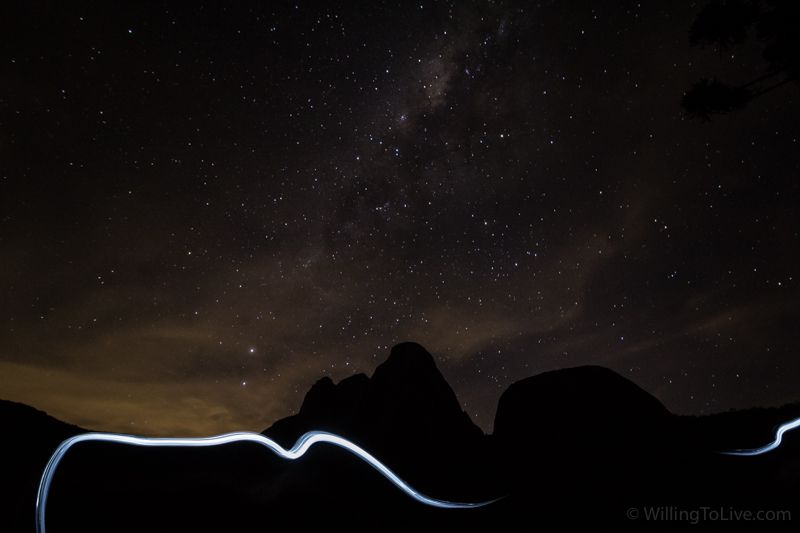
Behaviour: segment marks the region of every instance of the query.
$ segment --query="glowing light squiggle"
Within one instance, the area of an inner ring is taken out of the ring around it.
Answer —
[[[800,418],[795,419],[795,420],[782,424],[776,431],[775,439],[770,443],[759,448],[730,450],[719,452],[726,455],[745,456],[754,456],[763,454],[772,451],[780,446],[784,434],[789,431],[800,427]]]
[[[152,438],[110,433],[87,433],[74,436],[61,443],[51,457],[43,473],[39,486],[36,504],[36,533],[45,533],[45,515],[47,498],[56,467],[70,448],[77,443],[89,441],[118,443],[148,447],[204,447],[221,445],[236,442],[251,442],[264,446],[280,457],[289,460],[299,459],[316,443],[327,443],[343,448],[371,466],[402,491],[422,504],[445,509],[455,509],[476,508],[490,504],[497,500],[473,503],[445,501],[429,497],[417,491],[371,454],[359,446],[348,440],[335,434],[319,431],[312,431],[301,436],[292,448],[287,450],[274,441],[258,433],[238,432],[203,438]]]

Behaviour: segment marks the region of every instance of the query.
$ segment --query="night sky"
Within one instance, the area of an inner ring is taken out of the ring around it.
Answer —
[[[423,2],[236,2],[226,7],[209,3],[11,1],[0,11],[0,398],[24,402],[87,428],[153,435],[208,434],[234,430],[260,430],[298,408],[308,387],[324,374],[337,380],[356,372],[371,373],[397,341],[414,340],[429,348],[472,419],[490,432],[498,396],[510,383],[542,371],[584,364],[606,365],[639,384],[675,412],[696,414],[800,401],[800,342],[797,334],[800,245],[800,115],[798,85],[786,85],[710,122],[687,118],[679,102],[698,77],[751,80],[764,68],[758,41],[724,51],[689,46],[689,28],[705,2]]]

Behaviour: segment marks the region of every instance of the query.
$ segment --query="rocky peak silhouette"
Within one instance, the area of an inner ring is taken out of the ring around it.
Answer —
[[[263,433],[285,446],[291,446],[305,431],[326,430],[342,435],[364,447],[420,489],[436,494],[444,494],[451,490],[455,479],[457,488],[467,488],[482,483],[486,463],[476,464],[475,458],[484,454],[485,436],[463,410],[454,392],[439,370],[432,355],[421,344],[406,341],[393,347],[387,360],[378,366],[371,377],[359,373],[335,384],[328,376],[318,380],[309,390],[298,413],[276,422]]]
[[[421,344],[406,342],[393,347],[387,360],[376,368],[371,378],[359,373],[335,384],[328,376],[318,380],[308,392],[298,413],[275,423],[265,433],[286,445],[290,444],[306,431],[320,429],[338,432],[356,441],[384,447],[390,445],[416,446],[417,442],[428,442],[432,439],[449,441],[480,438],[483,434],[463,410],[454,392],[438,369],[432,355]]]

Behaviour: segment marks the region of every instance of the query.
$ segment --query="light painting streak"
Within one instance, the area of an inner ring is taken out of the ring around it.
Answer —
[[[745,456],[754,456],[763,454],[772,451],[780,446],[784,434],[789,431],[800,427],[800,418],[799,418],[792,421],[785,423],[778,427],[774,441],[762,447],[751,449],[739,449],[719,452],[726,455]]]
[[[319,431],[312,431],[301,436],[292,448],[287,450],[274,441],[258,433],[238,432],[203,438],[152,438],[110,433],[87,433],[74,436],[61,443],[51,457],[43,473],[39,486],[36,504],[36,533],[46,533],[45,517],[48,494],[56,468],[67,452],[74,444],[87,441],[119,443],[147,447],[208,447],[237,442],[251,442],[264,446],[281,458],[292,460],[300,459],[315,443],[327,443],[340,447],[354,455],[371,466],[398,488],[417,501],[423,504],[444,509],[458,509],[477,508],[493,503],[499,499],[482,502],[452,502],[429,497],[417,491],[371,454],[359,446],[348,440],[335,434]],[[777,449],[782,442],[783,435],[787,432],[800,427],[800,417],[777,427],[775,438],[771,443],[758,448],[721,451],[721,454],[737,456],[757,456]]]
[[[354,455],[371,466],[398,488],[417,501],[423,504],[444,509],[461,509],[482,507],[497,500],[471,503],[452,502],[429,497],[417,491],[371,454],[349,440],[334,434],[320,431],[312,431],[301,436],[292,448],[287,450],[274,441],[258,433],[238,432],[203,438],[152,438],[110,433],[87,433],[74,436],[61,443],[51,457],[43,473],[39,486],[36,504],[36,533],[46,533],[45,526],[46,505],[49,491],[56,468],[69,449],[77,443],[91,441],[116,443],[148,447],[206,447],[238,442],[251,442],[264,446],[281,458],[292,460],[300,459],[316,443],[327,443],[340,447]]]

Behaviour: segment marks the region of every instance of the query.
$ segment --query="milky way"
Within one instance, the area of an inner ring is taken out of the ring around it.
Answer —
[[[751,77],[761,66],[757,42],[727,51],[689,48],[688,30],[700,6],[616,2],[600,9],[589,3],[426,2],[390,4],[239,2],[235,8],[199,2],[188,8],[118,3],[89,9],[54,1],[3,6],[0,77],[0,397],[28,403],[87,428],[152,435],[192,435],[260,429],[297,409],[307,388],[324,373],[338,379],[356,372],[372,372],[394,343],[413,339],[429,348],[471,418],[490,432],[498,394],[514,381],[545,370],[588,363],[609,366],[641,385],[678,413],[703,413],[798,400],[797,313],[799,119],[796,86],[774,91],[742,110],[706,123],[684,117],[679,98],[699,76]]]

